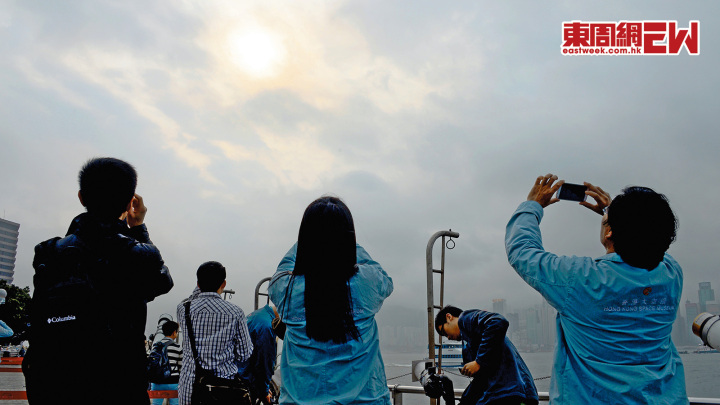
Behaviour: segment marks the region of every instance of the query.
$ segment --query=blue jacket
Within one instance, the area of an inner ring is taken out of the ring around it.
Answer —
[[[526,201],[519,206],[507,225],[505,241],[509,262],[526,282],[540,293],[557,311],[557,328],[558,344],[556,348],[550,390],[550,401],[554,404],[600,403],[607,404],[688,404],[683,365],[671,338],[671,331],[680,302],[683,282],[682,269],[670,255],[666,254],[663,261],[651,271],[627,265],[618,254],[612,253],[597,258],[560,256],[544,251],[539,226],[543,213],[542,207],[535,201]]]
[[[13,336],[14,332],[13,331],[6,323],[1,320],[0,321],[0,338],[10,337]]]
[[[276,362],[277,350],[276,336],[272,328],[272,321],[275,316],[274,310],[268,305],[267,305],[251,313],[247,318],[247,323],[248,329],[253,346],[253,351],[249,360],[238,363],[238,372],[241,378],[247,382],[250,388],[252,395],[256,398],[263,398],[267,396],[269,389],[269,384],[272,378]]]
[[[281,369],[282,381],[280,404],[322,405],[333,404],[375,404],[390,405],[391,401],[387,384],[383,360],[380,352],[378,328],[374,317],[393,290],[392,280],[382,268],[361,246],[357,244],[357,258],[358,272],[349,280],[354,320],[360,336],[358,340],[351,340],[345,343],[321,342],[308,338],[305,332],[304,276],[291,277],[289,273],[294,267],[297,248],[296,243],[281,261],[268,289],[270,297],[287,326],[281,356]]]
[[[538,399],[537,391],[530,372],[514,346],[505,335],[509,324],[507,320],[499,314],[478,310],[466,310],[460,316],[458,322],[461,338],[463,342],[463,363],[475,361],[480,365],[480,369],[463,394],[462,403],[482,405],[505,398],[514,397],[528,401],[537,403]]]

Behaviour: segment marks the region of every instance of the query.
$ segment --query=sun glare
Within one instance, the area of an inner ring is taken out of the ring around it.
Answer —
[[[280,38],[267,31],[260,29],[255,29],[246,31],[237,31],[230,34],[228,38],[228,45],[231,62],[248,74],[257,77],[268,77],[277,74],[281,67],[286,55],[286,50]]]

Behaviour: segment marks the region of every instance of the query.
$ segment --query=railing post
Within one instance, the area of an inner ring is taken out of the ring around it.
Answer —
[[[403,393],[398,390],[399,384],[394,386],[391,390],[392,394],[392,400],[394,405],[402,405],[403,403]]]
[[[426,250],[427,291],[427,314],[428,338],[429,360],[435,363],[435,340],[434,317],[434,308],[442,309],[443,302],[440,306],[434,305],[434,291],[433,287],[434,281],[434,272],[441,273],[441,290],[444,286],[444,253],[445,245],[443,242],[442,251],[442,261],[441,270],[437,270],[433,269],[433,247],[435,242],[438,238],[443,237],[448,236],[452,238],[458,238],[460,233],[449,231],[441,231],[437,232],[429,239]],[[443,297],[443,292],[441,291],[441,297]]]
[[[429,360],[435,364],[435,341],[434,312],[435,308],[441,309],[443,304],[444,288],[444,280],[445,238],[446,236],[458,238],[460,233],[450,231],[441,231],[437,232],[429,239],[426,250],[427,291],[428,333],[428,340]],[[435,270],[432,263],[433,255],[433,247],[435,242],[439,237],[443,237],[441,269]],[[439,306],[434,305],[434,273],[441,273],[441,286],[440,299],[441,301]],[[441,356],[439,359],[437,371],[441,372]],[[437,401],[434,399],[430,399],[430,405],[436,405]],[[439,352],[440,357],[442,354],[442,345],[440,345]]]

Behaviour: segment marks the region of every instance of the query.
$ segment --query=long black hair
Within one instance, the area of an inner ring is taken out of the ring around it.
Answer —
[[[353,219],[349,209],[339,198],[324,196],[312,202],[305,210],[299,231],[297,253],[294,274],[305,276],[305,290],[304,294],[307,336],[318,341],[333,341],[337,343],[344,343],[351,339],[359,339],[359,334],[353,318],[351,293],[349,287],[349,280],[357,273],[356,242]]]

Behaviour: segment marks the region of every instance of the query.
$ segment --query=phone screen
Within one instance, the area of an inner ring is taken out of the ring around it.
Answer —
[[[564,183],[558,191],[557,198],[567,200],[580,202],[585,201],[586,197],[585,190],[586,192],[587,187],[583,185],[567,183]]]

